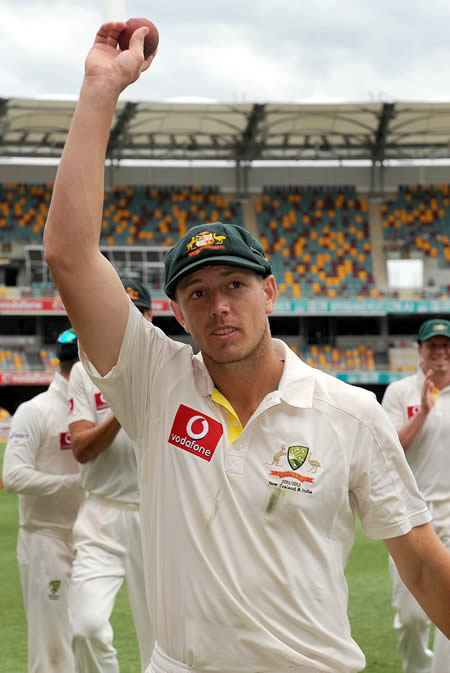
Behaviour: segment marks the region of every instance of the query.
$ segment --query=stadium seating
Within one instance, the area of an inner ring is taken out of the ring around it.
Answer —
[[[147,245],[170,246],[192,226],[206,222],[219,220],[244,225],[240,204],[227,198],[215,187],[201,187],[197,186],[156,188],[143,186],[116,186],[114,189],[105,193],[101,238],[101,244],[105,246],[126,245]],[[50,203],[53,185],[23,185],[15,184],[0,184],[0,231],[2,242],[22,245],[31,244],[42,245],[42,234]]]
[[[372,349],[364,345],[356,345],[350,348],[334,347],[330,344],[321,346],[312,344],[299,349],[294,346],[293,350],[309,365],[327,372],[372,371],[376,370],[375,357]]]
[[[270,257],[281,293],[286,297],[299,298],[328,297],[353,298],[370,296],[375,284],[372,267],[368,220],[367,200],[359,198],[354,187],[271,187],[266,187],[260,199],[256,201],[258,231],[266,252]]]
[[[59,363],[54,350],[43,348],[38,352],[34,350],[29,350],[23,346],[19,348],[0,348],[0,372],[18,372],[41,371],[55,371],[58,367]]]
[[[435,260],[437,267],[443,269],[450,269],[450,185],[411,185],[399,187],[395,200],[391,199],[382,204],[384,246],[387,256],[391,253],[406,257],[421,257]],[[422,298],[428,296],[432,296],[445,298],[450,295],[450,283],[445,283],[435,287],[424,288],[413,297]]]
[[[2,243],[17,243],[21,245],[35,243],[39,245],[42,241],[42,234],[48,212],[52,191],[52,185],[24,185],[13,183],[9,184],[0,184],[0,232]]]
[[[41,348],[40,352],[40,356],[42,363],[42,368],[46,371],[52,371],[57,370],[59,365],[59,361],[57,357],[54,348]]]
[[[223,196],[216,187],[169,187],[165,188],[117,186],[114,190],[105,194],[104,212],[101,243],[105,245],[145,245],[170,246],[191,227],[205,222],[222,221],[243,225],[243,218],[240,204]]]
[[[261,195],[253,199],[258,234],[272,262],[281,296],[285,298],[398,299],[447,298],[450,294],[450,282],[436,287],[429,285],[404,297],[397,291],[377,287],[373,266],[367,200],[358,195],[354,187],[304,186],[265,187]],[[101,233],[101,246],[110,250],[118,248],[117,260],[122,247],[143,247],[147,249],[170,246],[192,226],[209,221],[228,221],[247,226],[240,201],[226,197],[214,186],[167,187],[119,186],[105,193],[104,210]],[[401,187],[396,198],[387,201],[381,205],[385,253],[409,254],[413,251],[435,260],[440,267],[448,269],[450,262],[450,228],[449,185]],[[52,185],[2,184],[0,188],[0,237],[5,244],[41,245],[43,229],[51,198]],[[22,296],[43,298],[55,296],[54,285],[41,270],[28,280],[29,286],[22,289]],[[146,280],[157,293],[162,285],[149,276]],[[112,252],[109,257],[121,272],[118,265]],[[125,260],[123,265],[126,270],[130,264]],[[5,295],[6,289],[0,288],[1,295]]]
[[[0,350],[0,371],[15,371],[19,372],[24,371],[29,371],[33,368],[28,359],[26,351],[23,349],[13,349],[5,348]]]
[[[388,357],[389,355],[389,369],[393,372],[400,372],[411,373],[416,371],[418,364],[418,359],[417,344],[410,342],[410,343],[395,347],[389,348]]]

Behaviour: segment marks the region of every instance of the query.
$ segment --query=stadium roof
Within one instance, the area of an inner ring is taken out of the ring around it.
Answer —
[[[235,104],[140,102],[119,101],[112,125],[108,149],[108,158],[118,160],[225,160],[230,161],[365,160],[376,162],[400,160],[446,159],[450,157],[450,103],[395,103],[327,104],[247,103]],[[6,98],[0,100],[0,157],[14,157],[30,159],[60,158],[74,109],[77,101]]]

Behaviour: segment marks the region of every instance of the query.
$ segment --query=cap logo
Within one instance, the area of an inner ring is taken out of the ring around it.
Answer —
[[[447,326],[444,324],[440,323],[433,326],[433,331],[447,331]]]
[[[204,249],[223,249],[224,247],[223,243],[226,239],[226,235],[218,235],[209,231],[204,231],[192,237],[186,248],[189,256],[196,255]]]
[[[129,286],[128,286],[125,288],[128,295],[132,301],[137,301],[139,298],[139,293],[136,289]]]

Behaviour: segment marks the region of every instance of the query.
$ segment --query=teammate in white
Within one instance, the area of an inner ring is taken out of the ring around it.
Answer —
[[[68,381],[71,368],[78,359],[77,339],[73,330],[67,330],[58,336],[56,351],[60,361],[59,371],[46,391],[21,404],[14,414],[4,459],[3,478],[6,490],[19,494],[19,526],[17,555],[28,627],[28,672],[35,673],[70,673],[75,671],[71,643],[72,639],[68,613],[68,600],[72,558],[72,526],[84,494],[80,483],[79,466],[72,454],[68,426]]]
[[[71,399],[69,419],[73,454],[82,465],[81,474],[82,484],[89,495],[81,508],[73,529],[74,557],[71,588],[70,613],[74,636],[73,645],[77,667],[80,673],[118,673],[119,667],[116,650],[113,645],[113,632],[110,619],[116,596],[125,578],[132,612],[137,632],[142,670],[146,668],[154,646],[145,593],[139,510],[139,493],[135,454],[132,443],[111,411],[101,392],[92,382],[81,365],[77,363],[71,373],[69,390]],[[151,298],[144,286],[132,279],[123,279],[124,287],[134,303],[147,319],[151,321]]]
[[[429,524],[431,517],[404,456],[395,429],[372,394],[349,386],[302,363],[283,342],[271,339],[268,317],[276,301],[277,287],[262,245],[243,228],[217,223],[190,228],[165,257],[166,290],[176,317],[197,343],[201,353],[194,356],[189,346],[174,342],[141,316],[130,302],[115,271],[98,249],[102,217],[104,162],[110,128],[119,94],[151,64],[143,56],[144,27],[134,32],[128,51],[118,52],[117,39],[124,23],[103,24],[88,55],[81,93],[58,172],[44,236],[46,258],[81,341],[83,362],[135,444],[140,482],[144,562],[156,642],[148,672],[157,673],[352,673],[364,669],[364,656],[352,638],[347,617],[347,588],[343,572],[353,543],[355,510],[369,536],[384,540],[404,580],[433,619],[446,634],[450,634],[450,555]]]
[[[382,404],[395,426],[406,454],[406,458],[416,478],[419,487],[433,514],[433,526],[444,544],[450,547],[450,459],[449,448],[450,426],[450,321],[438,318],[425,321],[421,326],[417,337],[420,363],[417,373],[389,385],[386,389]],[[440,631],[436,631],[434,645],[434,657],[429,649],[429,621],[425,613],[401,580],[394,564],[390,563],[393,591],[393,605],[396,610],[394,621],[404,673],[450,673],[450,650],[449,641]]]

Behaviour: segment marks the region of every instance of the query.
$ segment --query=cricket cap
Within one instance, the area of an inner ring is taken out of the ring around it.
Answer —
[[[450,338],[450,321],[443,319],[432,319],[424,322],[421,326],[418,333],[417,338],[418,343],[425,341],[435,336],[442,336]]]
[[[182,278],[204,266],[213,265],[229,265],[251,270],[265,277],[272,273],[271,265],[265,254],[262,244],[244,228],[238,225],[215,222],[195,226],[189,229],[187,233],[168,251],[164,259],[166,276],[165,281],[165,292],[170,299],[175,299],[176,286]]]
[[[61,361],[59,362],[74,360],[78,359],[78,345],[77,336],[73,328],[64,331],[58,336],[56,344],[56,357]]]
[[[134,279],[128,278],[122,278],[122,283],[128,295],[135,305],[139,308],[147,310],[151,309],[152,304],[151,300],[151,296],[148,290],[141,283]]]

